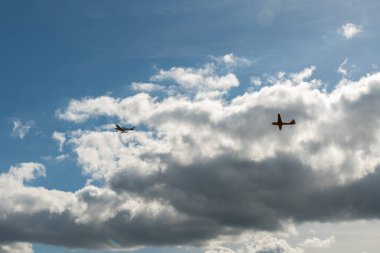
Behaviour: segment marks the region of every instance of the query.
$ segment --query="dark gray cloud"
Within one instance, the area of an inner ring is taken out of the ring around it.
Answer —
[[[297,222],[314,221],[326,222],[343,220],[380,218],[380,202],[378,197],[380,177],[379,169],[363,178],[348,184],[337,185],[329,173],[318,173],[303,165],[295,157],[284,154],[279,154],[275,157],[261,162],[242,161],[232,157],[219,157],[187,166],[173,164],[165,170],[145,177],[129,174],[124,171],[114,175],[109,186],[121,196],[126,193],[138,196],[147,202],[157,200],[175,209],[176,213],[161,211],[154,214],[147,209],[133,215],[132,210],[118,210],[122,200],[114,201],[114,195],[95,195],[95,188],[91,187],[75,193],[79,202],[88,206],[85,214],[90,214],[89,220],[79,222],[77,218],[84,216],[75,214],[74,210],[67,209],[60,213],[44,210],[29,213],[21,212],[10,213],[0,220],[0,237],[2,242],[15,241],[36,242],[59,245],[74,248],[109,248],[107,241],[111,239],[126,247],[132,247],[144,245],[168,245],[189,244],[198,245],[219,235],[242,232],[247,229],[275,231],[282,228],[283,222],[290,220]],[[98,214],[102,208],[117,210],[115,214],[103,220],[99,220],[94,213],[92,217],[92,207]]]
[[[46,211],[39,211],[39,212],[27,214],[23,213],[14,213],[9,215],[0,221],[0,242],[19,241],[44,243],[63,246],[73,248],[89,248],[93,249],[110,248],[108,240],[112,239],[122,246],[130,248],[135,246],[158,245],[173,245],[189,243],[196,244],[200,244],[207,238],[211,238],[217,235],[220,231],[219,227],[210,220],[194,217],[179,220],[167,214],[162,214],[152,217],[148,213],[136,215],[133,219],[130,219],[131,213],[127,211],[120,211],[114,216],[102,222],[98,222],[94,220],[88,223],[79,223],[75,221],[75,217],[68,211],[57,214]]]
[[[378,196],[380,177],[377,171],[357,181],[342,185],[338,185],[333,174],[314,171],[300,162],[296,157],[284,154],[279,154],[274,158],[259,162],[238,160],[234,157],[220,157],[187,166],[172,164],[164,171],[148,176],[141,177],[135,176],[123,171],[113,177],[110,183],[111,187],[117,191],[123,191],[132,192],[149,199],[164,199],[181,212],[190,216],[208,219],[222,226],[228,226],[242,228],[251,228],[261,230],[273,230],[280,229],[283,221],[290,219],[298,222],[313,221],[324,221],[367,218],[379,218],[380,202],[377,197]]]

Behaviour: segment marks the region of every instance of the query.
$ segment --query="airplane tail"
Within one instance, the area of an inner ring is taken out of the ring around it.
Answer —
[[[293,118],[290,123],[292,124],[296,124],[296,122]]]

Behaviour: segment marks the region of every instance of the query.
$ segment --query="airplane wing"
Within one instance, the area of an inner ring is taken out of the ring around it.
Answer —
[[[280,124],[278,126],[280,131],[282,129],[282,125]]]
[[[282,122],[280,114],[278,114],[278,121],[279,123]]]

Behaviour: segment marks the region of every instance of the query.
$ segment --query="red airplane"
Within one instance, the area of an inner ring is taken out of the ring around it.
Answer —
[[[296,124],[295,120],[293,119],[289,122],[282,122],[280,114],[278,114],[278,121],[276,122],[272,122],[272,125],[276,125],[280,128],[278,129],[281,130],[283,125],[292,125]]]

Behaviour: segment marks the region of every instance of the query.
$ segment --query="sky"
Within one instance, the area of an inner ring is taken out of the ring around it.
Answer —
[[[134,252],[139,253],[177,252],[182,253],[368,253],[378,252],[380,225],[380,159],[378,153],[380,149],[380,62],[379,1],[231,0],[164,0],[160,1],[52,0],[0,0],[0,253]],[[279,112],[285,122],[294,118],[298,124],[279,129],[271,125]],[[115,124],[137,128],[127,133],[115,133]]]

